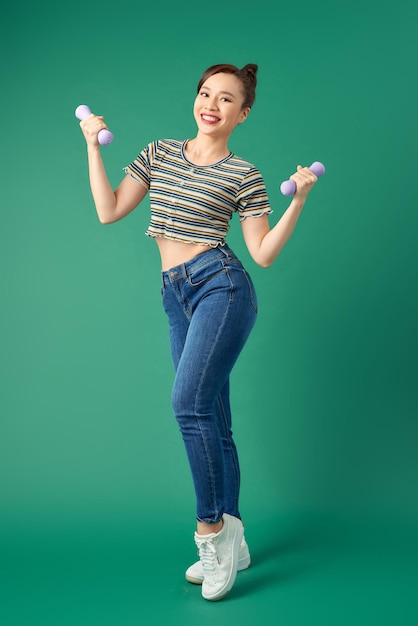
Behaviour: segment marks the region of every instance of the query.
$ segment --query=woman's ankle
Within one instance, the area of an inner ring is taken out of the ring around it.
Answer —
[[[197,532],[199,535],[203,535],[220,532],[223,526],[223,521],[222,519],[218,522],[213,524],[209,524],[202,522],[198,521],[197,524]]]

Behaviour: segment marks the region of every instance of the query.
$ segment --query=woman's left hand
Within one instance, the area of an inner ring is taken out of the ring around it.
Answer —
[[[293,197],[303,198],[304,200],[308,194],[317,180],[317,176],[307,167],[303,167],[299,165],[297,167],[297,172],[289,178],[296,183],[296,191]]]

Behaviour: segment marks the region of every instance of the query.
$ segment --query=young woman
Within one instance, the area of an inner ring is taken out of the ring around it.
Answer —
[[[237,453],[232,434],[229,395],[229,376],[256,320],[257,300],[251,279],[239,260],[225,242],[232,213],[238,213],[245,242],[254,261],[264,268],[271,265],[290,237],[316,178],[310,170],[299,166],[291,178],[296,182],[297,190],[287,210],[273,228],[269,227],[268,215],[271,211],[262,176],[252,164],[230,152],[228,141],[234,129],[248,117],[255,98],[257,65],[250,64],[241,69],[227,64],[209,67],[200,79],[194,104],[194,115],[197,126],[196,136],[188,141],[162,140],[151,142],[126,169],[126,176],[114,192],[109,183],[101,157],[97,134],[105,125],[103,117],[91,115],[80,123],[87,145],[91,189],[99,219],[103,223],[112,223],[127,215],[150,193],[151,217],[147,234],[155,239],[161,256],[163,305],[168,317],[172,355],[176,372],[172,395],[172,405],[185,445],[195,487],[197,527],[195,537],[200,559],[186,571],[189,582],[202,583],[202,596],[208,600],[220,600],[233,586],[237,571],[251,564],[239,510],[240,471]]]

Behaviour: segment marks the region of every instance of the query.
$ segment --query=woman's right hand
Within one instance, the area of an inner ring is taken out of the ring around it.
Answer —
[[[80,127],[82,131],[86,141],[89,146],[100,146],[98,139],[98,134],[100,130],[108,128],[104,121],[104,117],[91,114],[80,122]]]

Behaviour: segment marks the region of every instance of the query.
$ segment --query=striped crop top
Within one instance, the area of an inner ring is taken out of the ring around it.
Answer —
[[[151,220],[146,234],[151,237],[160,237],[215,247],[223,244],[229,228],[229,222],[234,212],[238,212],[241,221],[248,216],[255,217],[271,212],[264,183],[260,172],[251,164],[231,153],[223,159],[214,164],[206,166],[195,165],[186,158],[184,150],[187,141],[170,140],[157,140],[149,143],[132,163],[124,168],[126,173],[148,189],[150,194]]]

